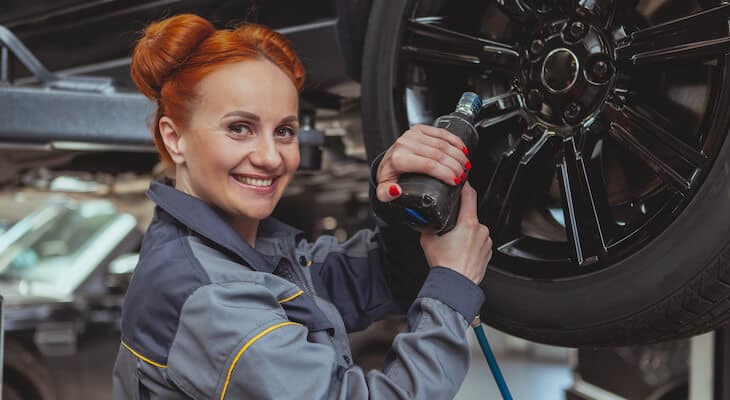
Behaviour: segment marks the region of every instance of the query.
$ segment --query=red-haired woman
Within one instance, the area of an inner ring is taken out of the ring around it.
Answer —
[[[174,183],[152,182],[147,195],[157,204],[123,308],[122,341],[114,372],[113,399],[188,399],[452,398],[463,380],[470,359],[465,331],[485,299],[479,285],[492,251],[487,229],[476,220],[475,191],[465,184],[461,212],[456,228],[444,236],[422,235],[419,243],[417,235],[380,222],[376,230],[363,230],[342,244],[327,235],[312,243],[302,239],[300,231],[269,217],[300,162],[297,137],[298,94],[304,79],[302,64],[284,37],[264,27],[250,24],[231,30],[216,30],[207,20],[193,15],[180,15],[149,25],[133,53],[132,76],[140,91],[158,103],[153,135],[163,161],[174,170]],[[462,179],[469,164],[461,140],[443,130],[419,125],[408,131],[373,164],[371,196],[376,207],[399,196],[398,175],[408,172],[429,173],[452,185]],[[364,371],[352,363],[346,332],[362,329],[385,315],[408,311],[409,330],[396,337],[383,371]],[[432,266],[418,295],[399,296],[398,282],[426,265]]]

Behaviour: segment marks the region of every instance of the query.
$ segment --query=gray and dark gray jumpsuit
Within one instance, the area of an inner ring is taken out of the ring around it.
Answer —
[[[480,287],[453,270],[436,266],[429,271],[415,233],[404,228],[389,226],[379,219],[375,230],[362,230],[341,244],[329,235],[312,242],[303,239],[301,232],[271,217],[260,222],[255,247],[251,248],[211,206],[164,183],[152,182],[147,194],[156,204],[155,215],[142,244],[140,259],[125,299],[122,318],[122,341],[115,365],[113,379],[113,399],[407,399],[452,399],[463,381],[470,361],[466,330],[485,299]],[[407,311],[408,329],[395,338],[382,371],[365,371],[353,364],[346,333],[363,329],[380,318]],[[404,293],[405,283],[427,273],[419,292]],[[371,181],[371,199],[377,203]]]

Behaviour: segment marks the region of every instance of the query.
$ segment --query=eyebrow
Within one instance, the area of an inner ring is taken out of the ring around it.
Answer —
[[[223,119],[228,117],[235,116],[250,119],[254,121],[259,122],[260,120],[259,116],[253,113],[248,112],[240,110],[236,110],[238,111],[233,111],[226,114],[220,119]],[[294,115],[290,115],[282,119],[279,123],[285,123],[298,122],[298,116]]]

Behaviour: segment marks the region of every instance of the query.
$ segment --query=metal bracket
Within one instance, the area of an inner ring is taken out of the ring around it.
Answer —
[[[154,144],[144,117],[151,114],[155,105],[139,93],[122,93],[116,91],[111,78],[86,76],[65,76],[51,73],[10,30],[0,24],[0,104],[4,104],[0,111],[0,142],[4,149],[55,151],[59,152],[84,151],[154,152]],[[11,55],[17,58],[33,75],[37,81],[37,85],[14,85],[10,67]]]
[[[46,87],[84,91],[90,91],[106,93],[115,91],[110,78],[82,76],[61,76],[48,71],[45,67],[15,35],[8,29],[0,24],[0,44],[2,44],[0,55],[0,81],[11,83],[13,79],[10,69],[10,55],[8,51],[15,57]]]

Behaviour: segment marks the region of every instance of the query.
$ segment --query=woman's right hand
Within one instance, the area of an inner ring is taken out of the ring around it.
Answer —
[[[460,211],[454,228],[446,234],[441,235],[421,233],[420,242],[430,267],[439,266],[451,269],[465,276],[479,286],[483,278],[489,261],[492,255],[492,241],[487,227],[479,223],[476,210],[476,191],[466,182],[462,189]]]

